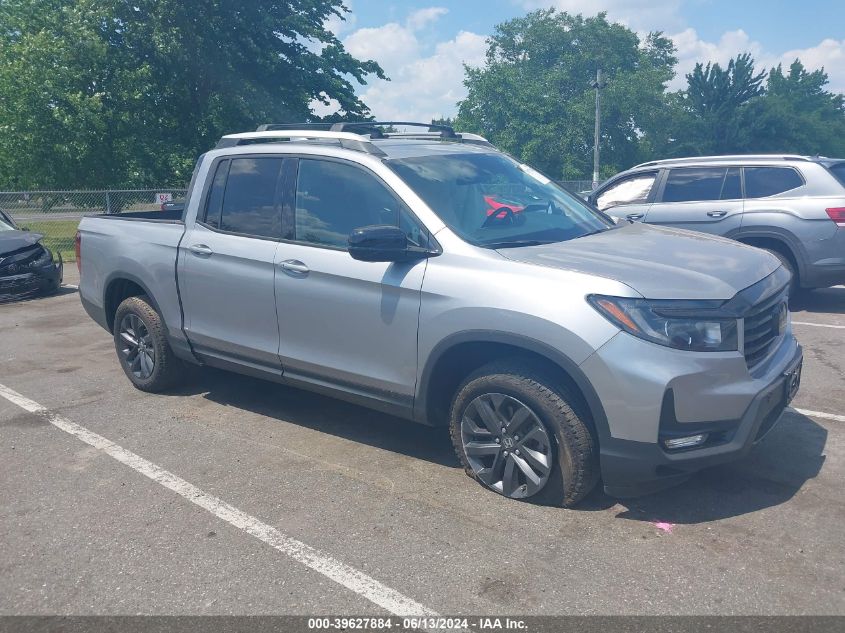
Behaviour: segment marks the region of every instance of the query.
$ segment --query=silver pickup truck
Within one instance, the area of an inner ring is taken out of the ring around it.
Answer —
[[[460,462],[471,477],[501,495],[569,506],[584,498],[601,478],[606,491],[619,497],[649,492],[683,480],[698,469],[742,456],[773,427],[798,388],[803,354],[792,333],[786,299],[790,276],[777,258],[762,250],[705,234],[612,221],[531,168],[492,148],[483,138],[428,124],[421,133],[388,133],[377,123],[326,126],[263,126],[257,132],[229,135],[197,162],[184,210],[84,218],[78,233],[81,301],[89,315],[112,334],[122,370],[138,389],[166,390],[183,376],[182,363],[215,366],[330,395],[433,426],[448,426]]]

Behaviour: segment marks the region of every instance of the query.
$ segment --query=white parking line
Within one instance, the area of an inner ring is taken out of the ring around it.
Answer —
[[[837,329],[845,329],[845,325],[840,325],[824,324],[805,322],[796,321],[792,321],[793,325],[805,326],[830,328]]]
[[[840,422],[845,422],[845,415],[840,415],[823,412],[814,411],[790,407],[790,408],[796,412],[809,417],[814,417],[822,419],[827,419]]]
[[[78,285],[70,284],[62,284],[62,287],[71,289],[78,290]]]
[[[40,416],[57,428],[102,451],[123,464],[174,492],[233,526],[257,538],[309,568],[325,576],[397,616],[407,616],[416,615],[438,617],[437,613],[369,576],[306,544],[284,534],[277,529],[205,492],[185,480],[103,437],[51,411],[0,383],[0,395],[10,402],[29,412]]]

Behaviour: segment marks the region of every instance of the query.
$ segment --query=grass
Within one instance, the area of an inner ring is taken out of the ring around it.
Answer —
[[[44,235],[43,244],[55,253],[60,253],[65,262],[75,261],[75,246],[74,242],[79,220],[32,221],[20,221],[19,225],[30,230]]]

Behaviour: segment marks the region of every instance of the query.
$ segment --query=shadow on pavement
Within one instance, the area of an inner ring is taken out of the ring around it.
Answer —
[[[432,428],[303,390],[287,387],[258,379],[208,368],[192,370],[197,374],[180,390],[171,392],[172,395],[202,394],[206,398],[218,404],[241,409],[353,441],[449,467],[459,468],[459,463],[456,457],[446,428]]]
[[[817,476],[825,460],[826,430],[809,418],[788,410],[774,429],[749,454],[735,462],[707,469],[695,474],[686,482],[662,492],[638,498],[617,500],[604,494],[600,487],[575,509],[582,511],[606,510],[620,503],[625,509],[617,517],[632,520],[681,524],[696,524],[746,514],[784,503],[796,494],[808,480]],[[460,467],[452,448],[446,427],[432,428],[313,393],[253,378],[207,368],[195,371],[196,376],[172,395],[200,394],[218,404],[241,409],[360,443],[456,469]]]
[[[5,296],[0,296],[0,305],[12,305],[29,304],[41,302],[48,300],[52,298],[77,293],[78,289],[62,286],[54,292],[45,294],[43,293],[38,293],[18,298],[9,298]]]
[[[796,313],[804,312],[813,313],[845,314],[845,288],[825,288],[801,292],[797,297],[790,301],[790,309]]]
[[[693,475],[688,481],[673,488],[652,495],[618,501],[626,509],[616,516],[632,520],[681,524],[697,524],[746,514],[787,502],[810,480],[818,475],[825,461],[824,451],[827,439],[827,431],[808,417],[788,410],[776,427],[747,455],[737,461],[703,470]],[[602,500],[609,500],[608,508],[616,501],[599,492],[593,503],[602,506]]]

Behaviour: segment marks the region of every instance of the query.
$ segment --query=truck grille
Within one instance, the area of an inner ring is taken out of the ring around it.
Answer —
[[[744,354],[748,368],[752,369],[766,358],[782,334],[780,330],[780,316],[787,298],[785,292],[781,292],[752,307],[744,318]]]

